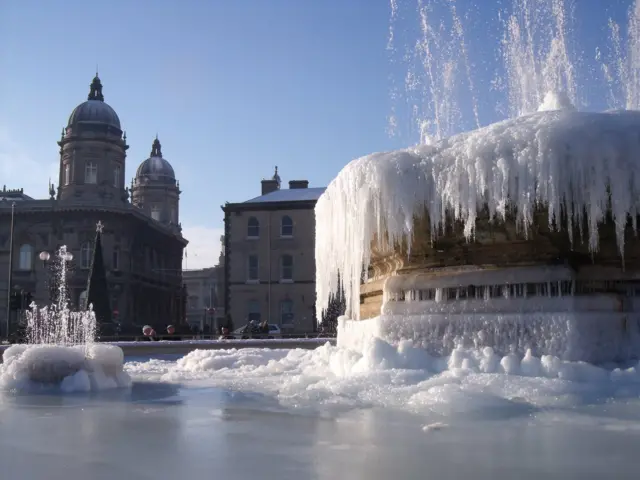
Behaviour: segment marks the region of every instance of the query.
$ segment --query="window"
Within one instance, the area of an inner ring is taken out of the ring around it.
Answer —
[[[151,206],[151,218],[157,221],[160,221],[161,217],[161,210],[159,205],[155,204]]]
[[[170,212],[170,221],[171,223],[176,224],[178,223],[177,214],[177,210],[175,207],[171,207]]]
[[[281,224],[281,236],[284,237],[292,237],[293,235],[293,223],[292,218],[286,215],[282,217]]]
[[[199,307],[199,297],[197,296],[189,296],[188,300],[190,309],[198,309]]]
[[[90,268],[91,264],[91,246],[90,242],[84,242],[81,247],[80,264],[81,268],[86,269]]]
[[[293,257],[289,254],[281,256],[281,281],[293,281]]]
[[[113,186],[117,188],[120,184],[121,172],[121,167],[117,164],[114,169],[114,171]]]
[[[247,237],[250,238],[259,238],[259,232],[260,228],[258,220],[254,217],[250,217],[248,220],[247,231]]]
[[[282,325],[292,325],[294,316],[293,313],[293,300],[287,299],[280,302],[280,319]]]
[[[248,309],[247,322],[251,321],[260,322],[261,318],[260,303],[256,300],[252,300],[248,302]]]
[[[88,292],[89,291],[85,290],[80,293],[79,298],[79,306],[80,310],[86,310],[88,309],[87,300]]]
[[[64,183],[65,185],[69,185],[71,181],[71,174],[70,165],[68,164],[67,163],[64,167]]]
[[[115,247],[112,254],[112,269],[117,270],[119,270],[120,258],[120,251],[119,247]]]
[[[34,247],[28,244],[25,244],[20,247],[19,254],[19,270],[33,270],[33,259]]]
[[[85,166],[85,183],[88,184],[97,184],[97,166],[96,164],[91,162],[87,162]]]
[[[248,272],[247,281],[259,281],[258,270],[259,264],[257,255],[250,255],[248,258]]]

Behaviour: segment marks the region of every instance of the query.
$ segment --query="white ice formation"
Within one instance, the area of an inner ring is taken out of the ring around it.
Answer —
[[[584,232],[591,250],[596,252],[599,242],[597,229],[610,207],[615,223],[619,250],[624,253],[624,230],[630,215],[637,231],[636,218],[640,204],[640,111],[626,111],[595,113],[573,111],[557,96],[549,95],[542,112],[500,122],[428,145],[366,156],[350,162],[330,184],[316,204],[316,258],[323,260],[316,265],[317,306],[318,317],[327,306],[330,293],[336,289],[338,271],[344,281],[348,317],[357,319],[359,315],[359,290],[362,271],[368,267],[371,252],[370,243],[374,235],[387,232],[391,243],[413,235],[413,219],[426,205],[435,236],[446,214],[464,222],[466,237],[472,238],[479,209],[486,204],[492,216],[503,217],[508,203],[517,207],[517,225],[524,229],[531,224],[535,203],[548,204],[551,220],[564,208],[569,215],[568,222],[580,227],[586,218],[589,231]]]
[[[609,406],[612,400],[636,402],[640,391],[640,365],[633,361],[621,369],[615,366],[599,367],[583,362],[572,362],[550,355],[535,356],[530,350],[521,355],[510,353],[502,356],[491,348],[473,349],[457,348],[445,357],[432,356],[420,346],[406,339],[396,344],[370,335],[359,339],[351,337],[360,333],[368,333],[366,328],[344,330],[342,321],[337,342],[355,346],[360,341],[357,349],[327,344],[315,349],[264,349],[254,348],[207,350],[195,350],[176,361],[154,359],[142,362],[127,362],[126,369],[136,380],[216,387],[225,401],[265,406],[265,399],[276,399],[281,405],[303,411],[319,409],[323,413],[358,407],[398,408],[426,415],[427,423],[458,421],[461,415],[479,413],[496,408],[502,412],[513,408],[522,409],[524,415],[531,414],[530,407],[546,409],[557,407],[564,409],[600,401]],[[355,328],[365,322],[348,322]]]
[[[0,366],[0,390],[19,391],[31,391],[43,389],[57,389],[64,392],[85,392],[127,387],[132,383],[129,375],[123,370],[124,358],[122,349],[116,346],[101,344],[95,344],[71,346],[51,345],[34,345],[16,344],[6,349],[3,354],[3,362]]]

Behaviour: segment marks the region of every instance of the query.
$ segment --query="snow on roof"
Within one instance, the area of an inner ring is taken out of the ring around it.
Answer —
[[[597,225],[604,220],[609,203],[608,188],[611,192],[611,205],[620,253],[624,251],[624,230],[629,214],[637,230],[636,216],[640,210],[640,111],[626,111],[598,113],[557,110],[541,112],[500,122],[428,145],[362,157],[349,163],[331,183],[316,204],[316,258],[323,260],[316,263],[317,313],[327,308],[330,293],[336,290],[338,271],[344,281],[348,316],[358,319],[361,270],[368,267],[370,256],[370,242],[375,234],[387,231],[391,242],[413,235],[413,216],[428,206],[432,235],[438,235],[446,213],[465,224],[465,236],[472,237],[479,208],[487,204],[492,216],[504,217],[507,203],[517,206],[517,225],[527,228],[531,224],[535,204],[539,202],[548,205],[551,221],[564,207],[568,213],[568,223],[580,226],[587,220],[589,248],[593,251],[599,247]]]
[[[316,201],[322,194],[326,190],[323,186],[322,188],[310,188],[288,189],[277,190],[268,194],[256,197],[242,203],[283,202],[308,201]]]

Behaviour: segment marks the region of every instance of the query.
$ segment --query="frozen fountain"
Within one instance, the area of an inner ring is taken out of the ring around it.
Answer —
[[[499,354],[551,354],[564,359],[606,363],[640,356],[640,241],[637,236],[640,213],[640,113],[638,109],[640,66],[634,47],[640,38],[638,3],[629,9],[628,49],[615,22],[609,21],[613,46],[608,56],[598,49],[595,70],[603,72],[601,87],[612,99],[606,104],[626,109],[601,113],[588,111],[569,41],[571,32],[565,0],[514,0],[510,12],[499,12],[505,34],[495,42],[500,56],[490,91],[479,93],[479,82],[472,68],[464,20],[472,16],[461,13],[455,0],[416,1],[413,13],[401,12],[398,1],[392,0],[389,50],[397,53],[401,29],[398,24],[400,18],[416,19],[416,41],[407,41],[401,57],[406,66],[404,98],[410,123],[420,128],[421,145],[402,150],[371,155],[352,161],[337,176],[317,203],[316,257],[324,260],[317,263],[317,313],[326,308],[339,272],[346,288],[347,312],[337,342],[344,346],[372,336],[397,344],[407,339],[437,355],[447,355],[458,346],[491,347]],[[506,113],[507,119],[481,127],[481,117]],[[502,95],[492,109],[480,108],[482,99],[492,98],[498,90]],[[403,92],[392,84],[392,101],[396,101]],[[391,126],[399,127],[397,107],[392,113]]]
[[[68,264],[73,258],[66,246],[62,246],[55,254],[53,269],[53,302],[50,306],[39,307],[33,302],[26,313],[27,331],[27,344],[13,345],[4,351],[0,368],[0,390],[25,390],[29,391],[45,388],[58,388],[64,391],[90,391],[130,386],[130,377],[123,371],[124,357],[121,347],[96,343],[96,318],[91,306],[85,311],[72,311],[67,288]],[[43,261],[49,260],[48,252],[42,252],[39,258]]]

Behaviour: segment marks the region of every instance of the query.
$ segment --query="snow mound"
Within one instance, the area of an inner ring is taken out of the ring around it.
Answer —
[[[387,232],[391,242],[413,237],[413,218],[428,209],[432,235],[438,235],[446,218],[452,217],[464,223],[466,237],[472,238],[479,210],[486,204],[492,217],[504,218],[508,204],[516,206],[516,224],[526,232],[532,221],[535,204],[542,203],[548,206],[551,222],[564,208],[568,225],[589,225],[584,234],[592,251],[597,250],[599,244],[598,229],[610,206],[615,225],[620,254],[624,252],[624,231],[629,214],[635,223],[640,203],[640,111],[627,111],[596,113],[564,109],[542,112],[504,121],[431,144],[397,151],[369,155],[350,162],[330,184],[316,204],[316,258],[324,260],[316,264],[317,306],[318,316],[327,307],[330,293],[336,291],[338,271],[344,283],[348,317],[359,318],[359,290],[362,271],[368,267],[372,237]],[[558,96],[549,95],[549,106],[565,105]]]
[[[93,344],[89,345],[64,346],[50,345],[12,345],[3,353],[3,362],[0,366],[0,390],[31,391],[46,388],[57,388],[63,392],[85,392],[127,387],[132,383],[129,375],[123,370],[124,356],[121,348],[111,345]]]
[[[510,354],[501,356],[492,349],[455,349],[449,357],[433,357],[407,340],[394,347],[380,338],[370,337],[363,340],[359,349],[326,344],[314,350],[276,350],[247,348],[235,350],[196,350],[175,362],[149,362],[149,369],[156,379],[167,382],[220,388],[230,391],[230,396],[240,398],[274,398],[284,407],[314,410],[387,407],[446,417],[492,413],[497,414],[528,414],[532,409],[587,404],[612,398],[637,398],[640,393],[640,369],[638,365],[625,369],[602,368],[583,362],[569,362],[550,355],[534,356],[530,351],[523,355]],[[147,364],[139,362],[126,367],[132,375],[144,377]]]

